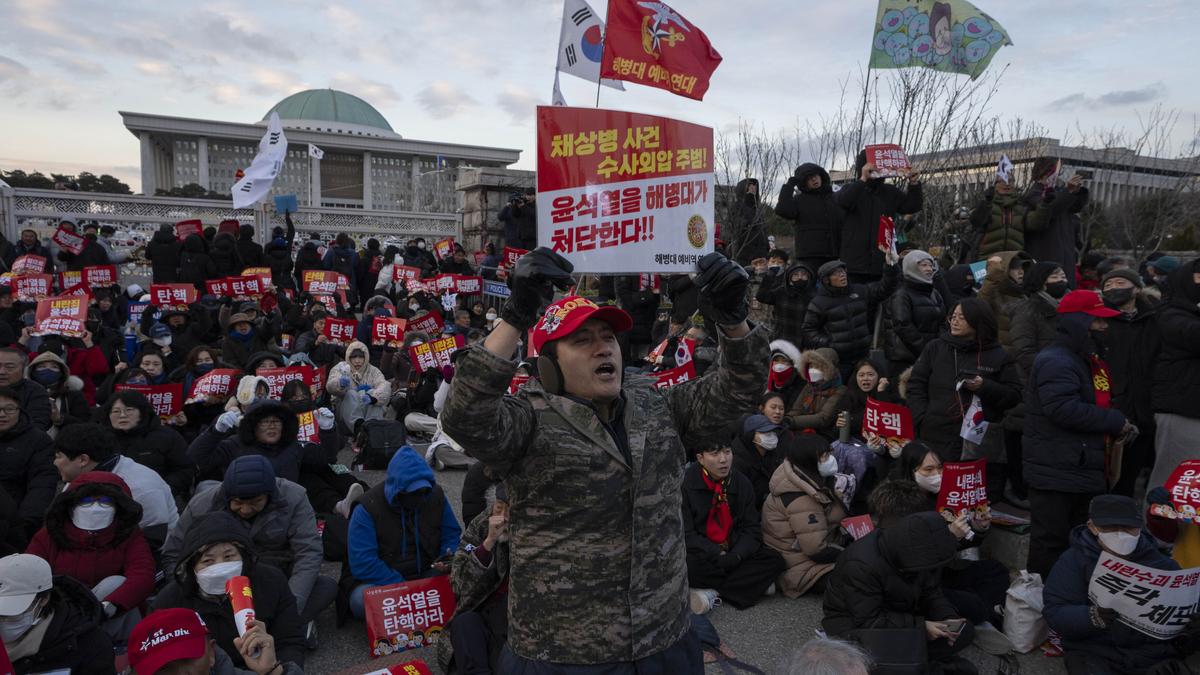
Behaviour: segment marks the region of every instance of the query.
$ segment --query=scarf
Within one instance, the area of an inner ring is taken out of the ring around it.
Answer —
[[[775,392],[781,391],[784,387],[790,384],[794,380],[796,372],[795,367],[786,370],[778,374],[773,370],[769,370],[768,391]]]
[[[1096,401],[1096,405],[1106,409],[1111,407],[1111,384],[1109,366],[1098,356],[1093,354],[1088,356],[1092,374],[1092,381],[1095,392]]]
[[[712,501],[706,523],[706,536],[712,541],[725,549],[729,539],[733,522],[727,494],[728,478],[718,482],[714,481],[706,470],[701,466],[703,480],[706,485],[713,493]]]

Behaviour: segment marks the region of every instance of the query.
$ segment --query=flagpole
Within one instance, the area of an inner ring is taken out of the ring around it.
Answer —
[[[860,120],[856,142],[855,146],[853,150],[856,153],[863,148],[862,140],[865,123],[865,116],[867,107],[870,84],[870,78],[872,70],[871,63],[869,59],[864,83],[863,100],[860,115]]]

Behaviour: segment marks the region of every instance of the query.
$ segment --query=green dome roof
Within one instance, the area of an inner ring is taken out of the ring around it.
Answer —
[[[342,91],[330,89],[313,89],[292,94],[279,102],[263,117],[264,121],[270,117],[271,112],[276,112],[282,121],[293,120],[301,120],[313,122],[330,122],[336,125],[352,125],[383,130],[394,133],[393,129],[384,117],[372,106],[362,99]]]

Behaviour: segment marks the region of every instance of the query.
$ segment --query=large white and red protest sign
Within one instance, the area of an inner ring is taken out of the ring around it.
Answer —
[[[65,251],[74,254],[79,254],[83,249],[86,243],[86,238],[82,235],[71,232],[60,225],[52,237],[52,241]]]
[[[37,302],[50,296],[52,277],[48,274],[32,274],[15,277],[12,282],[12,288],[17,300],[21,302]]]
[[[861,539],[875,529],[874,524],[869,514],[862,515],[844,518],[840,523],[843,529],[855,540]]]
[[[264,293],[272,289],[273,285],[273,275],[270,267],[249,267],[242,270],[242,276],[251,276],[256,277],[260,280],[260,285]]]
[[[1165,483],[1165,488],[1170,495],[1171,505],[1155,504],[1150,507],[1155,515],[1166,518],[1182,520],[1186,522],[1200,523],[1200,460],[1183,460],[1170,475]]]
[[[601,78],[630,81],[641,85],[663,89],[680,96],[701,100],[708,88],[711,75],[723,60],[703,31],[665,3],[636,0],[609,0],[606,16],[607,28],[604,34],[600,71]]]
[[[381,646],[388,645],[393,652],[426,646],[440,639],[448,639],[443,633],[446,624],[455,612],[455,597],[447,574],[424,579],[418,579],[397,584],[367,588],[363,597],[369,644],[373,656],[386,655]]]
[[[32,254],[27,254],[19,257],[13,262],[11,269],[14,275],[41,274],[45,272],[47,258]]]
[[[402,343],[407,323],[407,319],[395,317],[374,317],[372,328],[372,344],[395,348]]]
[[[66,270],[58,273],[58,287],[61,289],[71,288],[84,283],[82,270]]]
[[[988,503],[986,490],[985,471],[986,460],[982,459],[970,462],[948,462],[943,465],[941,485],[936,504],[936,510],[940,513],[956,517],[964,513],[986,508]]]
[[[347,319],[327,317],[324,324],[323,333],[332,343],[346,345],[354,340],[358,322],[354,319]]]
[[[408,352],[413,365],[420,373],[432,368],[440,368],[451,364],[450,356],[463,346],[465,342],[464,335],[453,335],[414,346],[408,348]]]
[[[221,398],[226,398],[232,394],[236,383],[239,379],[240,370],[231,368],[220,368],[211,371],[193,380],[190,392],[188,392],[186,402],[190,403],[195,401],[202,400],[210,396]]]
[[[448,237],[436,242],[433,246],[433,251],[436,259],[440,261],[451,257],[454,249],[454,237]]]
[[[1120,622],[1155,639],[1168,640],[1177,636],[1188,626],[1197,610],[1197,604],[1200,599],[1200,568],[1170,571],[1143,566],[1102,551],[1087,588],[1089,599],[1095,606],[1116,611]]]
[[[455,284],[455,274],[440,274],[433,279],[437,293],[447,293],[454,292]]]
[[[203,224],[201,220],[197,219],[191,219],[177,222],[174,227],[177,240],[182,241],[188,236],[194,234],[198,236],[203,236]]]
[[[671,369],[652,373],[652,376],[656,378],[656,387],[661,389],[684,383],[695,379],[696,375],[694,362],[690,361],[684,364]]]
[[[576,272],[598,273],[691,272],[697,259],[713,250],[715,236],[713,158],[713,129],[660,116],[609,110],[540,105],[537,110],[538,241],[571,261]]]
[[[305,411],[297,413],[298,427],[297,439],[299,442],[320,443],[319,429],[315,416],[314,411]]]
[[[308,366],[290,366],[282,368],[259,369],[254,374],[267,380],[270,392],[269,396],[273,399],[281,399],[284,386],[291,380],[302,380],[307,384],[314,396],[318,395],[324,386],[322,373],[319,368]]]
[[[429,312],[426,314],[416,319],[410,320],[407,327],[407,332],[423,332],[431,336],[436,336],[440,333],[444,325],[444,321],[440,314],[436,312]]]
[[[482,277],[456,274],[444,274],[438,276],[436,279],[438,290],[442,292],[449,292],[464,295],[477,295],[482,293]]]
[[[487,253],[483,251],[472,251],[472,256],[474,263],[477,268],[482,267],[485,260],[487,256]]]
[[[519,259],[521,257],[529,252],[528,250],[509,246],[505,246],[503,250],[503,266],[509,268],[514,267]]]
[[[118,275],[115,265],[102,265],[98,266],[88,266],[83,268],[83,282],[91,287],[103,287],[113,285],[117,283]]]
[[[198,292],[193,284],[151,284],[150,289],[150,303],[163,309],[186,309],[188,305],[198,301]]]
[[[893,144],[867,145],[864,149],[866,156],[866,162],[875,166],[875,177],[892,177],[904,175],[910,168],[909,160],[905,152],[899,145]]]
[[[398,282],[402,281],[406,282],[412,280],[419,280],[421,276],[421,269],[413,266],[397,265],[393,265],[393,282]]]
[[[83,337],[86,330],[84,325],[87,317],[87,298],[78,296],[69,297],[58,296],[40,300],[37,305],[35,318],[34,335],[60,335],[68,337]]]
[[[331,271],[315,270],[305,270],[302,281],[302,291],[312,294],[334,294],[338,289],[339,273]]]
[[[118,391],[127,390],[139,392],[145,396],[160,418],[169,418],[182,412],[184,400],[182,383],[170,383],[172,384],[149,385],[137,385],[123,384],[116,387]]]
[[[884,402],[868,397],[863,418],[862,434],[864,439],[891,447],[902,447],[915,438],[911,410],[904,405]]]

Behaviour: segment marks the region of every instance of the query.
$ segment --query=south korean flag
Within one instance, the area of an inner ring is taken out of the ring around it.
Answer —
[[[564,7],[558,54],[558,70],[592,82],[597,82],[599,78],[603,47],[604,24],[585,0],[564,0]],[[602,84],[623,91],[624,87],[618,80],[603,79]]]

